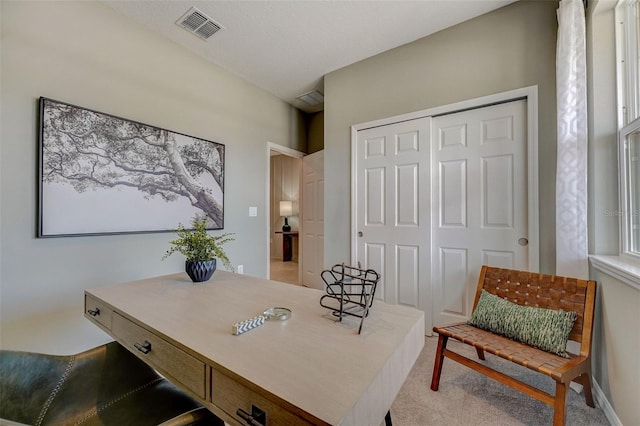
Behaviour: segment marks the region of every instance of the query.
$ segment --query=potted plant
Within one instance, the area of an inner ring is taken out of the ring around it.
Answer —
[[[207,281],[216,269],[217,259],[219,259],[228,270],[235,271],[222,246],[228,242],[235,240],[232,233],[225,233],[217,236],[209,235],[207,231],[207,217],[196,215],[192,221],[193,229],[187,229],[180,223],[176,231],[178,238],[169,242],[172,246],[167,250],[162,259],[165,259],[175,252],[179,252],[186,257],[185,270],[193,282],[200,282]]]

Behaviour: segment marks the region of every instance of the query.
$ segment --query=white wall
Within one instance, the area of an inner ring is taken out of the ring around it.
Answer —
[[[72,353],[105,341],[105,335],[83,318],[83,292],[85,288],[181,271],[185,260],[176,254],[164,262],[160,259],[173,235],[169,233],[37,239],[35,235],[37,211],[37,147],[38,97],[43,96],[224,144],[226,148],[225,231],[236,233],[236,241],[228,245],[228,254],[234,264],[244,264],[245,274],[266,276],[267,245],[264,215],[268,205],[265,194],[267,140],[303,152],[305,148],[301,112],[260,89],[195,56],[183,48],[158,36],[99,2],[24,2],[2,1],[0,5],[2,30],[1,53],[0,225],[0,347],[59,353]],[[248,206],[258,206],[258,217],[248,217]]]
[[[350,222],[344,218],[350,218],[350,126],[361,123],[534,85],[539,85],[539,147],[540,167],[539,176],[540,214],[540,263],[542,272],[553,272],[555,268],[555,179],[556,138],[555,97],[555,47],[557,30],[556,1],[529,1],[523,0],[424,38],[336,71],[325,76],[325,161],[326,165],[325,218],[327,225],[325,232],[325,266],[350,260]]]

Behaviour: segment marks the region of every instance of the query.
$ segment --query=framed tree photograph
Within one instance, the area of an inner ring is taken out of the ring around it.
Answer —
[[[174,231],[180,223],[188,227],[195,215],[208,218],[208,229],[224,229],[224,187],[225,149],[224,145],[42,97],[40,101],[39,146],[39,178],[38,237],[48,237]]]

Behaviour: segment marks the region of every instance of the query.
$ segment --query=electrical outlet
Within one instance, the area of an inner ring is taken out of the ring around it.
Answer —
[[[237,269],[237,273],[239,274],[243,274],[244,270],[243,269],[243,265],[238,265],[236,269]]]

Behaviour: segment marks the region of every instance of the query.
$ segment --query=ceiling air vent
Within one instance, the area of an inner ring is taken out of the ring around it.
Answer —
[[[201,38],[206,40],[222,28],[224,28],[206,15],[194,7],[193,7],[185,13],[176,23],[178,25]]]
[[[299,100],[311,106],[316,106],[321,104],[324,102],[324,98],[323,94],[316,90],[305,94],[298,97]]]

